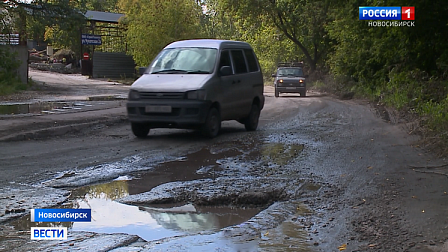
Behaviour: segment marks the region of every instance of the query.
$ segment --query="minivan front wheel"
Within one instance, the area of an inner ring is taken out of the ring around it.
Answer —
[[[246,119],[245,117],[244,124],[247,131],[255,131],[257,128],[259,120],[260,112],[259,106],[256,104],[252,104],[252,107],[250,113]]]
[[[140,123],[131,123],[131,128],[134,135],[139,138],[145,138],[148,134],[150,130],[150,129],[149,125]]]
[[[204,125],[203,125],[201,130],[203,135],[210,138],[213,138],[217,136],[221,128],[221,118],[218,109],[214,107],[212,107],[209,111]]]

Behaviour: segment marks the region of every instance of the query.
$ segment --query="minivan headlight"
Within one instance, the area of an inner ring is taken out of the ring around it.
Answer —
[[[206,93],[205,90],[196,90],[192,91],[188,91],[187,94],[187,99],[201,100],[205,100]]]
[[[128,96],[128,100],[139,100],[140,98],[140,93],[138,91],[134,90],[130,90]]]

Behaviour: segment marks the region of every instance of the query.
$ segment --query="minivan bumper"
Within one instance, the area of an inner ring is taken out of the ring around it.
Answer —
[[[128,101],[126,106],[129,121],[133,123],[149,123],[151,128],[194,128],[205,123],[206,117],[210,107],[211,107],[211,101],[187,100],[161,100],[132,101]],[[148,106],[171,106],[171,113],[165,113],[153,112],[149,113],[144,109]]]
[[[306,86],[300,87],[281,87],[277,86],[276,89],[276,91],[283,93],[296,93],[296,92],[298,93],[304,91],[306,91]]]

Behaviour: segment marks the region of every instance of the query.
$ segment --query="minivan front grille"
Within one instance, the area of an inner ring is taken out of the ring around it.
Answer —
[[[181,92],[140,92],[140,98],[144,100],[147,99],[183,99],[185,96],[185,94]]]

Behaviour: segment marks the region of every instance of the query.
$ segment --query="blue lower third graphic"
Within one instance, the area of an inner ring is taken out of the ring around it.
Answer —
[[[359,20],[401,20],[401,7],[378,7],[360,6],[359,9]]]
[[[91,209],[31,209],[31,222],[91,222]]]
[[[31,227],[31,239],[34,240],[66,240],[67,238],[67,227]]]

